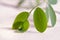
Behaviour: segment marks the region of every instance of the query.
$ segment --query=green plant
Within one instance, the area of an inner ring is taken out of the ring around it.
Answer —
[[[32,11],[35,9],[34,13],[33,14],[33,18],[35,27],[38,31],[42,33],[47,29],[49,18],[51,19],[51,23],[53,27],[56,23],[56,16],[55,12],[52,7],[51,5],[53,5],[57,3],[57,0],[44,0],[45,3],[46,1],[47,6],[45,10],[47,12],[43,12],[45,11],[43,10],[39,7],[38,7],[40,3],[38,2],[41,0],[36,0],[37,4],[34,8],[31,8],[33,9],[29,12],[23,12],[19,13],[15,19],[14,23],[13,24],[12,29],[19,30],[20,32],[24,32],[27,31],[28,27],[29,29],[29,23],[28,19]]]

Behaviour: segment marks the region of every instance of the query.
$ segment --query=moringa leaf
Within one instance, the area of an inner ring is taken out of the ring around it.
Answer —
[[[47,6],[48,10],[49,11],[47,11],[50,17],[52,26],[54,26],[56,23],[56,15],[51,5],[48,4],[48,8]]]
[[[49,19],[49,9],[47,7],[46,10],[47,22]]]
[[[19,2],[17,6],[19,6],[17,7],[21,6],[21,4],[26,0],[19,0]]]
[[[29,24],[28,20],[24,22],[23,23],[21,26],[21,28],[20,26],[18,30],[21,32],[24,32],[28,30],[29,26]]]
[[[29,27],[29,23],[27,19],[25,22],[18,22],[13,24],[13,29],[18,30],[21,32],[23,32],[27,31]]]
[[[39,4],[40,2],[40,0],[36,0],[36,3]]]
[[[13,24],[12,29],[18,30],[19,26],[20,28],[23,23],[24,22],[22,22],[17,22]]]
[[[40,32],[44,32],[46,30],[47,26],[47,19],[46,15],[42,9],[38,7],[37,7],[35,11],[34,12],[33,16],[35,28]]]
[[[57,0],[48,0],[48,3],[51,4],[56,4],[57,2]]]
[[[17,22],[23,22],[28,19],[29,13],[27,12],[21,12],[20,15],[19,13],[15,19],[14,23]]]
[[[20,12],[22,13],[18,14],[14,21],[12,28],[13,29],[18,29],[20,25],[21,26],[28,18],[29,14],[28,12]]]

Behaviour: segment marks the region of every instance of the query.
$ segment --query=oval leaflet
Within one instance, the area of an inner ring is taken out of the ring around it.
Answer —
[[[18,30],[23,32],[27,31],[27,30],[29,27],[29,23],[27,19],[28,19],[29,15],[29,13],[27,12],[21,12],[21,13],[16,16],[18,17],[16,17],[12,27],[12,29]]]
[[[37,7],[35,11],[34,10],[33,18],[35,27],[38,31],[42,33],[43,32],[46,30],[47,26],[47,19],[46,15],[42,9],[38,7]]]
[[[55,12],[50,4],[49,3],[47,9],[46,7],[47,13],[49,15],[46,15],[50,17],[52,26],[54,26],[56,23],[56,16]]]
[[[50,4],[54,4],[53,5],[57,3],[57,0],[48,0],[49,5]]]

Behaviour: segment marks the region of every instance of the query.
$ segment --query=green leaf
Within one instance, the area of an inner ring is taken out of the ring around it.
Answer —
[[[47,6],[48,11],[47,11],[50,17],[52,26],[54,26],[56,23],[56,16],[55,12],[52,7],[52,6],[48,4],[48,8]]]
[[[18,29],[19,26],[28,19],[29,13],[27,12],[20,12],[22,13],[18,14],[14,21],[12,28],[13,29]]]
[[[48,0],[49,4],[56,4],[57,2],[57,0]]]
[[[19,6],[17,7],[21,6],[21,4],[26,0],[19,0],[19,2],[17,6]]]
[[[20,26],[22,27],[19,27],[19,31],[21,32],[24,32],[28,30],[29,26],[29,22],[27,21],[23,22],[24,23]]]
[[[47,21],[48,23],[49,17],[49,9],[47,7],[46,10]]]
[[[33,16],[34,22],[34,24],[37,30],[42,33],[43,32],[46,30],[47,26],[47,18],[45,12],[40,8],[38,6],[34,12]]]
[[[18,30],[21,32],[23,32],[27,31],[29,27],[29,23],[27,19],[25,22],[18,22],[13,24],[13,29]]]
[[[40,2],[40,0],[36,0],[36,3],[39,4]]]
[[[17,22],[23,22],[28,19],[29,13],[27,12],[22,12],[20,13],[19,13],[15,19],[14,23]]]
[[[13,24],[12,29],[18,30],[19,26],[20,28],[23,23],[24,22],[22,22],[17,22]]]

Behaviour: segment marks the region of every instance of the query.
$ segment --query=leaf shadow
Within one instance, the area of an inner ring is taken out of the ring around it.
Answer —
[[[27,33],[38,33],[40,32],[34,31],[27,31]]]
[[[24,32],[21,32],[17,30],[16,29],[15,33],[40,33],[36,31],[30,31],[32,30]]]
[[[1,27],[0,29],[11,30],[13,29],[9,27]]]

